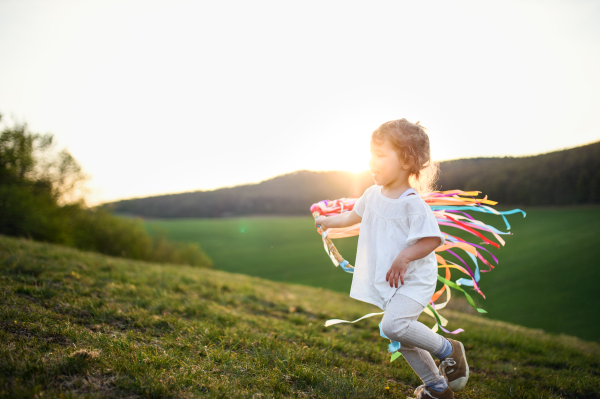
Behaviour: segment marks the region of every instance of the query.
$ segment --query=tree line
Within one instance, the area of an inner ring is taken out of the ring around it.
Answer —
[[[460,159],[440,163],[440,175],[437,185],[438,190],[461,189],[467,191],[476,190],[499,202],[499,206],[522,206],[596,204],[600,203],[600,141],[584,146],[535,156],[517,157]],[[311,204],[321,200],[361,195],[373,182],[369,172],[355,173],[334,171],[325,172],[299,171],[270,179],[257,184],[251,184],[209,191],[200,191],[118,201],[104,206],[112,212],[160,218],[201,217],[219,217],[253,215],[307,215]]]
[[[502,205],[521,205],[525,206],[552,205],[600,204],[600,141],[592,144],[535,156],[518,157],[460,159],[441,163],[441,171],[439,184],[442,189],[462,188],[481,191]]]
[[[82,171],[80,165],[67,150],[57,150],[52,134],[43,135],[31,132],[26,123],[16,123],[11,126],[4,125],[0,135],[0,234],[22,237],[70,246],[111,255],[143,260],[196,265],[206,267],[212,266],[212,261],[197,245],[168,242],[164,233],[152,237],[147,233],[141,220],[129,219],[114,216],[104,208],[88,208],[81,198],[87,176]]]

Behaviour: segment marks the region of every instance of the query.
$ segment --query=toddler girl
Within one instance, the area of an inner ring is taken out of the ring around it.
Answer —
[[[446,339],[416,320],[435,292],[438,271],[434,250],[445,243],[445,238],[441,233],[431,209],[421,198],[413,186],[422,191],[429,191],[437,170],[430,159],[429,139],[422,125],[401,119],[385,123],[375,130],[371,137],[371,159],[369,166],[376,185],[371,186],[355,204],[352,211],[329,217],[321,216],[314,222],[323,229],[345,227],[361,223],[356,260],[350,297],[376,305],[385,311],[381,326],[383,332],[388,338],[401,344],[400,352],[424,383],[414,391],[418,398],[454,398],[453,392],[461,390],[468,380],[469,372],[463,345],[457,341]],[[438,371],[431,354],[440,359],[441,363]]]

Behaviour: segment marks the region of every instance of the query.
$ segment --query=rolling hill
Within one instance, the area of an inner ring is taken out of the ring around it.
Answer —
[[[502,205],[517,205],[526,206],[600,203],[600,141],[585,146],[528,157],[480,158],[452,160],[441,163],[438,188],[442,190],[459,189],[481,191]],[[373,183],[369,172],[355,173],[334,171],[323,172],[299,171],[270,179],[257,184],[251,184],[208,191],[200,191],[118,201],[104,206],[117,213],[156,218],[213,217],[255,215],[306,215],[310,205],[320,200],[354,196],[359,196]]]
[[[406,398],[420,382],[403,358],[390,364],[386,340],[379,337],[376,317],[360,323],[324,328],[325,319],[337,317],[352,319],[371,311],[372,307],[331,291],[281,283],[220,271],[115,258],[59,246],[0,236],[0,398],[129,398],[133,397],[176,398]],[[567,336],[559,336],[450,310],[442,312],[453,325],[466,329],[459,336],[466,346],[471,372],[469,384],[457,397],[466,399],[545,398],[598,398],[600,382],[600,345]]]

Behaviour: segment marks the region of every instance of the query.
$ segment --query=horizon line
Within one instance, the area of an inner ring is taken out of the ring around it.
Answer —
[[[324,173],[330,173],[334,172],[343,173],[348,173],[356,175],[370,171],[368,168],[362,171],[334,170],[297,169],[297,170],[280,174],[258,181],[243,183],[230,186],[223,186],[210,189],[200,189],[188,191],[175,192],[150,195],[139,197],[135,197],[123,198],[100,203],[93,206],[96,207],[101,206],[122,201],[136,200],[141,199],[184,194],[202,192],[210,192],[225,189],[229,189],[243,186],[256,185],[280,177],[301,172]],[[525,158],[545,155],[549,154],[573,149],[595,144],[600,142],[600,140],[596,140],[588,143],[572,147],[564,148],[536,154],[515,156],[484,156],[449,159],[437,162],[440,164],[454,161],[474,159],[491,159],[514,158]]]

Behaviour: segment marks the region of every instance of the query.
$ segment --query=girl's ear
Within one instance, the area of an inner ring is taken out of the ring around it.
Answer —
[[[414,164],[414,160],[413,156],[409,155],[408,155],[406,160],[403,165],[402,168],[406,170],[412,168],[410,167]]]

